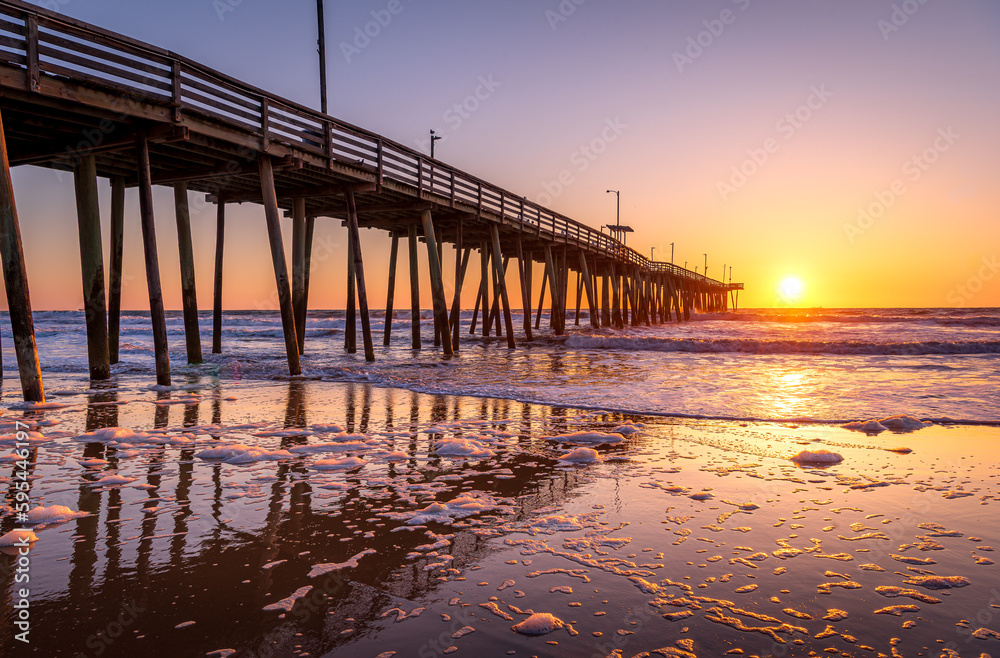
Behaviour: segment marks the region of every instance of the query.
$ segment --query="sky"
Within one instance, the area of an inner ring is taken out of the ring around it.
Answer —
[[[1000,306],[1000,187],[990,177],[1000,171],[1000,6],[989,0],[666,0],[652,1],[566,0],[526,1],[326,0],[329,114],[426,152],[429,128],[445,137],[435,145],[437,158],[594,227],[615,222],[615,189],[621,192],[621,222],[636,229],[627,242],[638,251],[709,274],[745,283],[739,306],[907,307]],[[311,107],[319,108],[315,4],[312,0],[176,0],[170,3],[115,0],[48,0],[37,4],[185,55],[246,82]],[[20,166],[13,174],[34,309],[74,309],[83,306],[72,177],[49,170]],[[224,305],[232,309],[273,307],[275,294],[262,207],[249,204],[228,209]],[[346,230],[335,220],[319,219],[315,239],[329,255],[314,262],[309,304],[314,308],[344,307]],[[180,309],[180,285],[171,189],[153,191],[165,306]],[[199,306],[211,309],[215,209],[191,195]],[[130,190],[127,201],[124,309],[148,309],[136,197]],[[384,305],[389,238],[372,230],[362,236],[371,305]],[[789,276],[802,282],[801,297],[781,293]],[[107,252],[108,184],[100,184]],[[472,307],[475,284],[467,282],[464,306]],[[450,270],[454,256],[449,246],[444,261]]]

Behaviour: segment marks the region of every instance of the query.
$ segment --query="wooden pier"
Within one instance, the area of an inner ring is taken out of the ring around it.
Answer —
[[[546,294],[552,332],[564,334],[574,285],[576,323],[584,300],[592,327],[621,327],[687,320],[693,310],[724,311],[743,285],[720,282],[665,262],[651,261],[608,235],[384,137],[260,90],[181,56],[17,0],[0,1],[0,247],[18,365],[25,401],[44,400],[10,166],[35,165],[74,172],[91,378],[108,378],[118,350],[125,187],[137,187],[158,383],[170,384],[170,367],[153,216],[152,185],[173,187],[179,243],[187,358],[192,364],[202,361],[187,194],[201,192],[218,205],[212,352],[221,352],[222,272],[226,204],[252,202],[264,207],[290,375],[300,375],[307,313],[312,236],[317,217],[341,220],[348,236],[346,350],[357,351],[356,318],[360,313],[365,359],[375,359],[360,228],[385,230],[391,241],[384,345],[390,342],[399,240],[407,241],[411,298],[411,346],[421,348],[417,254],[420,240],[425,243],[432,291],[435,342],[447,356],[460,349],[461,292],[473,250],[479,252],[480,280],[470,333],[504,335],[509,348],[532,337],[533,263],[544,265],[534,328],[538,328]],[[112,190],[110,271],[104,271],[97,191],[98,178],[109,179]],[[507,282],[513,276],[519,281],[525,322],[520,335],[513,326]],[[446,299],[442,245],[455,244],[454,297]],[[280,225],[284,214],[292,221],[291,270],[286,261]]]

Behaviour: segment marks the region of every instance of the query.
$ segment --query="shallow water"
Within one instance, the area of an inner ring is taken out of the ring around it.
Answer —
[[[495,399],[423,394],[362,383],[191,378],[178,390],[154,393],[142,377],[121,376],[110,386],[92,387],[77,375],[52,375],[48,382],[51,399],[70,405],[42,412],[7,410],[5,423],[21,418],[43,423],[31,455],[32,505],[61,505],[88,515],[40,529],[31,554],[33,655],[254,656],[433,656],[446,654],[631,656],[667,646],[699,656],[719,656],[736,649],[760,657],[810,654],[938,656],[948,647],[963,655],[1000,654],[1000,639],[978,629],[1000,630],[1000,578],[993,548],[1000,544],[995,508],[1000,492],[1000,428],[932,425],[909,434],[867,435],[828,425],[665,418],[589,411]],[[0,645],[3,655],[21,655],[12,630],[13,559],[0,555],[0,575],[5,581]],[[510,630],[531,612],[552,614],[568,626],[545,635],[528,637]],[[234,443],[265,451],[261,461],[223,463],[202,452]],[[789,458],[806,449],[836,451],[844,461],[826,468],[800,468]],[[619,443],[596,445],[566,436],[584,430],[612,433]],[[145,432],[130,437],[79,436],[112,425]],[[932,590],[931,575],[968,578],[969,586]],[[559,460],[578,447],[594,449],[598,460],[587,464]],[[100,488],[92,483],[115,472],[129,481]],[[16,381],[2,388],[6,404],[16,399]],[[330,468],[352,456],[365,462],[353,468]],[[9,499],[14,466],[3,463]],[[847,613],[842,621],[823,620],[833,608]],[[879,588],[903,588],[904,594],[890,599]],[[15,524],[8,513],[0,525],[4,533]]]
[[[463,312],[463,345],[457,357],[445,360],[433,344],[431,314],[423,312],[423,350],[410,350],[408,313],[396,314],[392,347],[381,346],[384,314],[374,314],[376,363],[366,363],[362,355],[343,352],[344,311],[314,311],[308,318],[303,368],[309,375],[336,381],[361,381],[423,392],[508,398],[529,402],[617,411],[746,419],[810,419],[829,422],[867,419],[901,413],[927,418],[1000,422],[1000,397],[992,383],[1000,379],[1000,309],[778,309],[695,315],[691,322],[613,331],[589,329],[585,312],[578,328],[569,323],[569,337],[552,337],[544,315],[535,341],[509,352],[505,342],[468,334],[472,312]],[[279,316],[274,312],[244,311],[224,314],[223,355],[207,355],[207,364],[193,369],[184,363],[183,323],[179,311],[168,314],[172,367],[178,376],[218,373],[227,378],[269,379],[287,374]],[[41,312],[35,316],[43,372],[87,373],[86,346],[81,313]],[[127,313],[122,324],[122,363],[113,367],[116,373],[152,378],[153,356],[148,314]],[[7,377],[16,377],[8,323],[0,322]],[[208,353],[211,313],[201,313],[202,348]],[[520,315],[513,318],[518,341],[522,335]]]

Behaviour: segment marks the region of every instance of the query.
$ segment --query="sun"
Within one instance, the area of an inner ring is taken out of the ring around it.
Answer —
[[[783,301],[787,303],[794,303],[800,299],[804,291],[804,285],[800,279],[794,276],[788,276],[779,283],[779,294]]]

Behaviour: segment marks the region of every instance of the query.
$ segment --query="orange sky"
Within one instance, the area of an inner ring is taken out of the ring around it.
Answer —
[[[746,287],[740,307],[783,305],[778,283],[792,274],[805,283],[802,306],[1000,306],[1000,189],[989,175],[998,171],[1000,98],[1000,8],[985,0],[919,4],[820,0],[808,3],[720,0],[701,3],[583,3],[567,16],[558,2],[465,6],[408,4],[360,50],[354,45],[357,33],[386,3],[360,2],[328,10],[330,113],[419,149],[429,127],[446,136],[436,148],[439,158],[595,227],[615,220],[615,197],[604,190],[620,189],[622,222],[635,228],[628,245],[666,261],[674,242],[676,264],[702,267],[708,253],[708,275],[717,278],[724,263]],[[169,48],[271,91],[316,107],[313,3],[241,5],[221,14],[204,1],[149,8],[114,1],[100,4],[69,3],[62,9],[73,16]],[[83,305],[71,176],[47,169],[21,168],[13,172],[34,308],[73,309]],[[274,286],[261,207],[246,205],[228,212],[225,307],[258,308],[273,304]],[[314,264],[311,307],[343,307],[345,230],[336,221],[320,219],[315,243],[330,245],[330,257]],[[154,197],[166,307],[181,307],[171,191],[158,188]],[[135,196],[130,191],[127,202],[124,308],[148,309]],[[200,307],[211,308],[215,209],[196,202],[192,210]],[[371,303],[384,305],[388,237],[367,231],[363,237]],[[102,180],[101,192],[107,244],[108,189]],[[446,267],[452,268],[453,250],[446,249]],[[474,302],[473,282],[464,304]],[[913,10],[895,15],[893,5]]]

